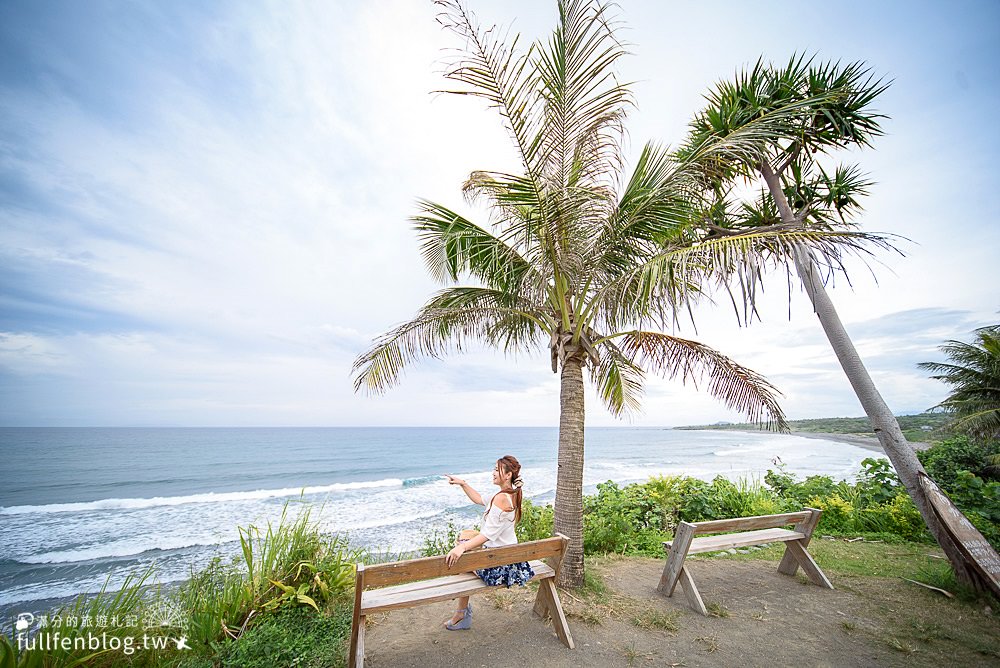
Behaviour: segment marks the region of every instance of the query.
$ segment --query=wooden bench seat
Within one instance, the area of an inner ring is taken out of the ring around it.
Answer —
[[[673,540],[663,543],[669,554],[657,589],[668,596],[672,596],[677,584],[680,583],[689,603],[697,612],[707,616],[708,612],[693,579],[685,566],[685,560],[688,555],[780,542],[787,546],[778,569],[780,573],[793,576],[800,566],[813,583],[832,590],[832,585],[806,550],[821,513],[818,509],[808,508],[800,512],[690,523],[681,521]],[[794,525],[792,531],[780,527]],[[721,534],[708,536],[695,537],[699,534]]]
[[[778,528],[738,533],[708,536],[693,539],[687,553],[688,555],[727,550],[731,548],[736,548],[760,545],[773,542],[781,542],[804,539],[805,535],[799,532]],[[672,541],[668,541],[663,543],[668,550]]]
[[[464,573],[459,575],[449,576],[366,591],[362,594],[361,615],[373,614],[400,608],[412,607],[417,604],[437,602],[475,594],[487,590],[496,588],[486,584],[474,573]],[[537,560],[529,562],[535,574],[533,580],[555,577],[555,571],[543,561]]]
[[[349,668],[362,668],[364,664],[364,645],[366,615],[457,598],[497,588],[486,585],[472,570],[527,561],[535,572],[532,581],[540,584],[532,611],[543,619],[551,616],[556,634],[568,648],[573,649],[574,643],[554,584],[569,540],[560,533],[551,538],[497,548],[466,551],[452,569],[448,567],[444,556],[432,557],[372,565],[358,564],[356,569],[355,598],[349,659]]]

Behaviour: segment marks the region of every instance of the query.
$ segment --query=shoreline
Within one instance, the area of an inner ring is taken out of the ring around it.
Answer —
[[[786,434],[771,432],[777,435],[797,436],[811,439],[832,441],[851,445],[885,455],[884,449],[876,436],[864,434],[853,434],[822,432],[814,432],[793,430]],[[739,433],[748,433],[761,434],[763,430],[731,429],[705,429],[699,431],[727,431]],[[906,441],[915,451],[925,450],[931,447],[930,443]]]

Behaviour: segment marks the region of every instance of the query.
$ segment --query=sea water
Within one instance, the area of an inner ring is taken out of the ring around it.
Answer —
[[[250,429],[0,428],[0,620],[23,611],[39,611],[54,599],[100,590],[110,575],[110,590],[128,574],[155,562],[158,583],[181,581],[216,556],[231,557],[239,552],[237,528],[277,521],[288,504],[293,515],[300,502],[312,505],[312,517],[324,530],[345,533],[353,545],[403,552],[419,549],[430,531],[473,523],[478,513],[459,487],[449,485],[442,474],[459,475],[484,494],[493,492],[490,473],[498,457],[511,453],[521,461],[526,497],[542,504],[554,499],[558,431],[548,428],[258,428]],[[627,483],[662,474],[759,479],[779,459],[795,474],[852,478],[870,451],[842,443],[777,434],[637,428],[590,428],[586,430],[585,492],[606,480]]]

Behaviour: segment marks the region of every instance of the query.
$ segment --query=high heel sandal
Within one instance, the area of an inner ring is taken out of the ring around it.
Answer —
[[[462,609],[463,616],[461,620],[455,623],[449,622],[444,626],[449,630],[467,630],[471,628],[472,614],[471,602],[466,608]]]

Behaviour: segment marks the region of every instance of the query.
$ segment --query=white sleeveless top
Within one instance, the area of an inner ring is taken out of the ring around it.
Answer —
[[[483,547],[492,548],[516,544],[518,543],[515,531],[515,511],[504,511],[498,506],[492,504],[492,497],[484,516],[480,532],[488,538]]]

